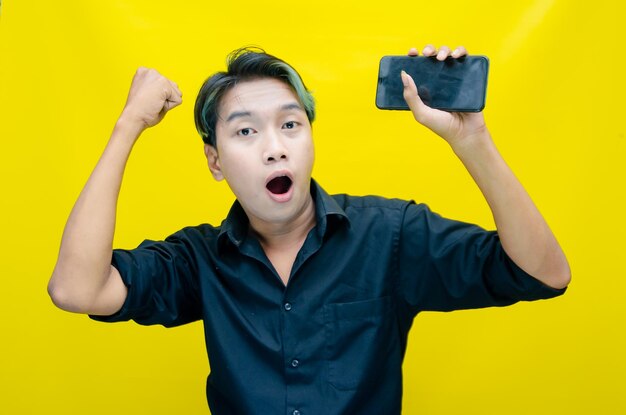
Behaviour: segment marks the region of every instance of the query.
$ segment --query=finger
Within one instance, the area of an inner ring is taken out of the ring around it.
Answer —
[[[422,52],[423,55],[426,56],[434,56],[436,53],[436,48],[431,44],[427,44],[424,48]]]
[[[168,111],[182,104],[182,97],[177,96],[173,96],[166,100],[163,107],[164,111]]]
[[[149,68],[143,66],[139,66],[136,71],[135,74],[135,76],[141,76],[145,74],[149,71]]]
[[[157,80],[161,89],[161,98],[164,102],[164,108],[166,108],[167,101],[168,102],[177,104],[172,106],[169,108],[173,108],[173,106],[179,105],[182,100],[182,94],[175,83],[164,77],[160,76],[161,77]]]
[[[465,47],[463,46],[459,46],[452,52],[451,56],[454,58],[458,58],[464,56],[466,56],[468,53]]]
[[[419,54],[418,50],[415,48],[411,48],[408,53],[408,56],[418,56]]]
[[[174,82],[168,80],[171,87],[165,101],[164,105],[164,109],[167,111],[181,104],[182,102],[182,93]]]
[[[450,48],[447,46],[441,46],[437,54],[437,60],[442,61],[444,61],[450,54]]]
[[[175,94],[176,94],[182,97],[182,93],[179,88],[177,84],[178,83],[172,82],[174,81],[169,81]]]
[[[408,75],[405,71],[401,71],[401,76],[404,87],[403,96],[413,115],[416,120],[419,121],[423,119],[425,109],[427,108],[419,96],[416,84],[410,75]]]

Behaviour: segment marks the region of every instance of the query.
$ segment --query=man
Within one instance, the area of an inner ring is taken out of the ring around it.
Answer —
[[[216,73],[205,82],[195,103],[196,126],[204,141],[209,169],[216,180],[225,180],[238,198],[221,227],[205,225],[185,228],[161,242],[145,241],[136,250],[112,250],[116,203],[126,161],[141,131],[158,123],[168,111],[182,102],[178,86],[153,70],[139,69],[133,80],[127,102],[107,146],[68,219],[49,291],[56,305],[70,311],[90,314],[99,321],[134,320],[141,324],[177,325],[203,319],[211,371],[207,383],[207,400],[213,414],[398,414],[401,409],[401,367],[409,329],[416,314],[423,310],[448,310],[508,305],[520,300],[546,299],[563,293],[571,278],[567,260],[540,213],[495,148],[481,113],[448,113],[429,108],[420,101],[414,81],[403,72],[404,96],[416,120],[444,138],[480,187],[494,215],[498,232],[488,232],[476,226],[440,218],[423,205],[374,197],[329,196],[311,177],[314,157],[311,124],[315,116],[313,100],[297,73],[286,63],[265,53],[243,50],[232,54],[227,73]],[[466,49],[428,46],[422,54],[442,59],[466,56]]]

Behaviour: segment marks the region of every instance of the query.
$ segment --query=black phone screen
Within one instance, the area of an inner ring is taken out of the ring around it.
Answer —
[[[462,112],[481,112],[485,105],[487,80],[489,62],[487,57],[483,56],[472,55],[455,59],[450,57],[443,61],[439,61],[434,57],[412,56],[384,56],[380,62],[376,100],[376,106],[381,109],[398,110],[405,110],[409,109],[403,97],[403,86],[400,73],[403,70],[412,76],[418,88],[419,96],[425,104],[433,108],[449,111]]]

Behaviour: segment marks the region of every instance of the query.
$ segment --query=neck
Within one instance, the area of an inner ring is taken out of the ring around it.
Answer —
[[[266,249],[282,249],[301,245],[309,232],[316,225],[315,208],[312,198],[309,199],[302,210],[296,217],[286,222],[272,223],[256,221],[251,221],[250,224],[252,230],[258,238],[262,246]]]

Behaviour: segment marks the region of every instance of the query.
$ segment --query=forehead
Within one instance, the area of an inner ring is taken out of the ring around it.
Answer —
[[[271,78],[261,78],[259,79],[249,80],[240,82],[228,91],[222,98],[219,107],[220,118],[224,119],[231,113],[235,111],[249,111],[272,110],[281,106],[289,102],[299,102],[297,96],[288,84],[279,80]]]

